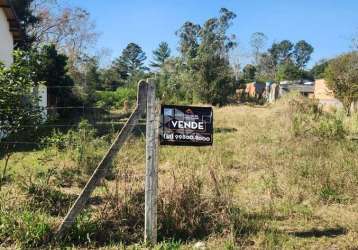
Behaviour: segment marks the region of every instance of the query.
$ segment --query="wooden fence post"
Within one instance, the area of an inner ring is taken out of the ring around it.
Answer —
[[[158,147],[158,128],[159,122],[158,117],[158,105],[156,101],[155,94],[155,84],[152,78],[148,80],[147,105],[146,137],[146,168],[145,191],[145,242],[154,245],[157,241],[157,204],[158,180],[157,165],[158,157],[157,153]]]
[[[91,177],[73,205],[68,212],[56,233],[56,238],[58,239],[62,238],[67,230],[71,227],[79,213],[80,213],[86,204],[89,199],[92,192],[97,186],[102,178],[105,177],[117,153],[121,148],[125,142],[129,137],[134,127],[137,125],[138,121],[145,112],[146,108],[147,100],[147,91],[148,83],[142,80],[138,83],[137,104],[135,109],[124,126],[120,131],[115,139],[113,143],[97,167],[94,171]]]

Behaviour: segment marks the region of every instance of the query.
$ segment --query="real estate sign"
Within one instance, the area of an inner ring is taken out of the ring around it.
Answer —
[[[177,105],[163,105],[161,108],[161,117],[160,140],[160,145],[172,145],[195,146],[209,146],[213,144],[213,111],[211,107],[175,106]]]

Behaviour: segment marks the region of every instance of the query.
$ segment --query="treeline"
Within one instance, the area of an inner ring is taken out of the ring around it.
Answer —
[[[260,32],[256,32],[251,37],[250,43],[252,48],[253,60],[253,64],[248,64],[244,67],[240,78],[241,82],[260,81],[260,82],[275,81],[279,82],[285,80],[313,79],[313,76],[310,71],[306,71],[306,66],[309,61],[314,50],[313,46],[304,40],[294,43],[288,40],[284,40],[279,42],[274,42],[267,51],[263,51],[264,48],[268,39],[266,35]]]
[[[321,61],[310,70],[306,69],[314,50],[313,46],[304,40],[294,42],[287,40],[276,42],[267,48],[268,37],[260,32],[254,33],[250,39],[252,63],[242,68],[238,57],[234,57],[234,50],[237,46],[236,37],[228,31],[236,17],[236,13],[224,8],[220,10],[217,17],[210,18],[200,25],[189,21],[185,22],[176,32],[178,39],[178,53],[175,57],[166,42],[161,42],[151,56],[149,67],[146,66],[147,56],[140,46],[134,42],[128,44],[121,54],[105,67],[101,66],[101,56],[88,53],[88,49],[94,46],[98,35],[88,12],[80,8],[63,6],[56,1],[24,0],[11,0],[18,14],[25,35],[23,41],[17,44],[17,48],[22,50],[22,56],[15,57],[16,65],[26,66],[33,73],[31,80],[37,83],[43,82],[48,88],[51,105],[61,107],[82,105],[91,107],[120,108],[133,104],[136,96],[136,84],[141,79],[151,77],[156,78],[158,95],[165,103],[207,103],[215,105],[224,105],[235,100],[235,91],[241,84],[254,81],[265,82],[279,82],[285,80],[315,79],[324,77],[329,61]],[[62,110],[58,114],[64,117],[66,112]]]
[[[227,34],[228,29],[231,25],[236,14],[224,8],[221,9],[218,17],[212,18],[201,24],[197,24],[190,22],[185,22],[176,33],[179,38],[179,56],[171,56],[171,51],[167,42],[161,42],[156,50],[153,51],[153,58],[150,64],[151,68],[145,67],[144,63],[147,58],[140,46],[134,43],[130,43],[123,51],[121,56],[113,61],[110,67],[106,69],[99,69],[100,77],[100,88],[103,90],[122,88],[130,88],[135,86],[139,79],[147,77],[156,77],[158,86],[158,94],[164,102],[186,103],[201,102],[216,105],[223,105],[229,102],[233,97],[236,82],[235,81],[233,70],[230,64],[229,56],[232,49],[236,46],[235,37]],[[116,98],[108,98],[100,101],[107,103]],[[90,80],[98,82],[96,78]]]

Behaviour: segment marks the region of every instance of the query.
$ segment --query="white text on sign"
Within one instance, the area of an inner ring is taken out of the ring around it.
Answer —
[[[171,121],[173,128],[184,129],[188,128],[191,129],[196,130],[196,129],[200,130],[204,130],[204,124],[203,122],[185,121]]]

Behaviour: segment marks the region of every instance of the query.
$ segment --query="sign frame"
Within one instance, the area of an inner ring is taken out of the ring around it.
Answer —
[[[160,131],[159,135],[160,139],[160,145],[171,146],[193,146],[195,147],[212,146],[214,141],[214,119],[213,108],[210,106],[200,106],[178,105],[169,105],[161,104],[160,123]],[[170,128],[164,124],[166,120],[165,118],[170,115],[165,115],[166,109],[174,109],[173,120],[178,121],[184,121],[180,124],[183,126],[185,120],[188,127],[191,122],[196,123],[197,130],[190,128]],[[202,141],[193,139],[189,139],[175,138],[173,137],[180,137],[183,136],[194,136],[194,138],[202,138],[206,140],[210,137],[210,141]],[[182,112],[183,120],[174,119],[180,116],[175,114],[176,109]],[[169,130],[172,134],[173,138],[164,138]],[[206,132],[199,131],[200,125]],[[189,120],[184,119],[189,115]],[[185,130],[183,131],[175,133],[179,130]],[[196,121],[201,119],[202,122],[198,122]],[[185,112],[192,112],[192,114],[188,113]],[[195,118],[197,115],[199,119]],[[187,130],[188,132],[184,131]]]

